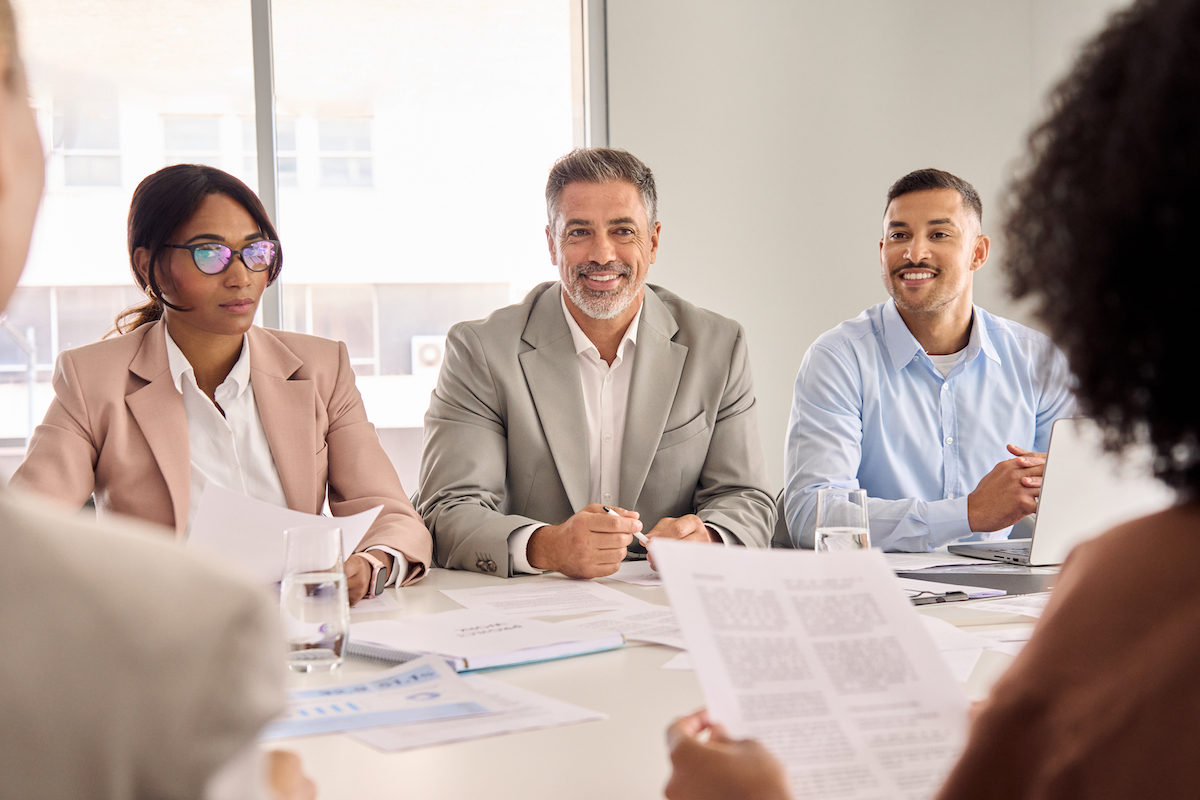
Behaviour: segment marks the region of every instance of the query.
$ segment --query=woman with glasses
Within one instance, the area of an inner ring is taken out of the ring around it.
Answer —
[[[424,575],[431,559],[431,536],[407,499],[397,475],[367,418],[344,343],[252,325],[263,291],[278,277],[283,264],[282,245],[260,201],[239,179],[204,165],[175,165],[147,177],[135,190],[128,219],[128,246],[134,279],[148,299],[118,317],[115,337],[61,354],[54,375],[55,399],[32,437],[26,458],[11,480],[13,485],[80,506],[93,494],[99,512],[127,514],[172,528],[182,537],[188,530],[208,482],[255,498],[308,513],[320,513],[327,497],[334,516],[350,515],[381,505],[385,508],[345,564],[351,603],[388,585],[409,584]]]

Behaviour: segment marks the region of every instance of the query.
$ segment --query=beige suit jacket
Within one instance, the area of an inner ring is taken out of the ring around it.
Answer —
[[[0,528],[5,556],[0,559],[0,640],[6,644],[0,663],[0,798],[40,799],[200,798],[212,774],[252,743],[259,730],[283,709],[283,670],[277,612],[264,592],[226,574],[221,566],[183,550],[139,523],[123,521],[121,528],[102,526],[44,509],[10,491],[0,489]]]
[[[438,564],[449,567],[512,575],[506,540],[512,532],[531,523],[559,524],[589,503],[589,463],[583,398],[575,348],[561,307],[558,282],[537,286],[522,303],[498,310],[484,320],[457,324],[448,335],[445,360],[426,416],[418,508],[435,537]],[[742,328],[736,322],[696,307],[665,290],[647,285],[633,366],[620,471],[619,506],[638,511],[647,531],[662,518],[695,513],[706,523],[721,525],[746,545],[767,546],[776,517],[758,430],[748,352]]]
[[[55,398],[32,438],[26,458],[11,479],[11,486],[55,498],[78,508],[94,493],[99,514],[120,513],[174,528],[180,537],[186,528],[190,490],[190,452],[185,405],[170,373],[162,322],[142,326],[133,332],[60,354],[54,377]],[[254,327],[250,328],[251,383],[270,449],[290,508],[319,515],[327,497],[334,516],[348,516],[382,504],[383,510],[356,550],[383,544],[403,553],[411,564],[405,583],[419,579],[429,567],[432,554],[431,537],[405,495],[396,472],[367,419],[344,343],[301,334]]]

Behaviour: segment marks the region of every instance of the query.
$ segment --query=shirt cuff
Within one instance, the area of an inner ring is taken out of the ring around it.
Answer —
[[[732,544],[736,545],[741,544],[740,540],[724,527],[714,523],[705,523],[707,529],[717,534],[723,544],[728,545]]]
[[[383,545],[374,545],[366,548],[366,551],[381,551],[393,557],[394,561],[393,568],[390,573],[388,579],[385,583],[385,587],[401,585],[402,580],[402,576],[407,576],[409,567],[409,563],[405,556],[393,549]]]
[[[533,534],[540,528],[544,526],[541,522],[520,527],[508,536],[508,549],[511,560],[513,573],[534,574],[540,574],[544,571],[535,568],[529,564],[527,557],[528,544]]]
[[[956,498],[930,502],[927,505],[927,520],[931,549],[972,535],[968,520],[968,497],[964,495]]]

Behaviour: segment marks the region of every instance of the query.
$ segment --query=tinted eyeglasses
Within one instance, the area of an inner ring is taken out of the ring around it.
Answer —
[[[280,242],[272,240],[258,240],[247,245],[239,250],[235,250],[225,245],[211,242],[187,245],[165,245],[170,248],[189,250],[196,266],[201,272],[210,275],[216,275],[227,269],[236,253],[249,271],[260,272],[270,269],[278,259],[281,251]]]

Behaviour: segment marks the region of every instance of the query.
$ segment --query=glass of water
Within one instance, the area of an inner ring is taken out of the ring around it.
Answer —
[[[349,608],[347,586],[343,563],[342,531],[339,527],[319,525],[293,528],[285,531],[286,551],[280,601],[285,640],[288,648],[288,665],[293,671],[330,671],[341,664],[349,632]]]
[[[814,545],[816,551],[835,551],[864,550],[870,548],[867,497],[867,492],[862,489],[827,488],[818,490],[817,511]]]

